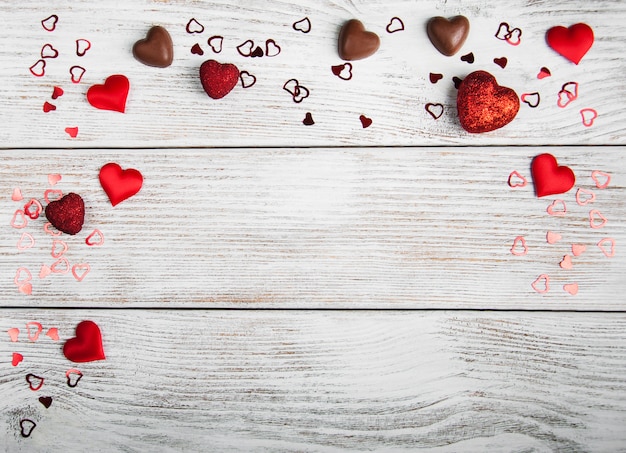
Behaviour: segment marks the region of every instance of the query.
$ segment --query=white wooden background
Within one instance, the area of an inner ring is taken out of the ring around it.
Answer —
[[[7,451],[51,451],[86,448],[104,451],[407,451],[626,451],[626,282],[626,257],[620,252],[626,241],[624,87],[623,81],[626,5],[621,1],[406,1],[236,2],[230,1],[16,2],[1,0],[0,95],[0,396],[0,449]],[[82,194],[87,210],[83,232],[66,240],[70,263],[89,263],[91,270],[80,283],[69,274],[39,277],[40,266],[54,262],[41,218],[21,230],[10,226],[14,211],[23,205],[10,199],[18,187],[27,201],[49,189],[48,174],[62,174],[54,189]],[[541,104],[533,109],[523,103],[514,122],[490,134],[467,135],[457,123],[453,79],[482,68],[519,93],[540,92]],[[356,17],[381,36],[381,48],[373,57],[353,63],[353,79],[345,82],[331,73],[331,66],[342,64],[335,50],[340,24]],[[197,74],[200,63],[210,58],[232,63],[256,76],[256,84],[215,101],[204,95]],[[576,172],[577,186],[565,195],[535,198],[529,168],[533,156],[548,151]],[[595,32],[595,44],[577,67],[546,46],[545,33],[551,26],[587,22]],[[467,15],[472,26],[468,40],[456,57],[443,57],[432,48],[424,30],[430,16]],[[109,161],[140,170],[145,178],[141,193],[113,208],[97,182],[99,168]],[[102,329],[106,361],[73,365],[60,350],[82,319],[93,319]],[[154,24],[164,25],[173,37],[176,58],[170,68],[147,68],[133,59],[130,48]],[[131,79],[126,114],[94,110],[84,99],[87,88],[118,72]],[[259,45],[272,38],[282,49],[277,57],[245,58],[235,48],[249,38]],[[59,50],[59,57],[46,60],[46,76],[34,77],[29,71],[46,43]],[[521,44],[516,47],[494,37],[501,21],[523,30]],[[27,339],[28,322],[59,328],[60,339]],[[570,80],[579,83],[579,98],[563,109],[557,106],[558,92]],[[32,272],[33,295],[21,294],[13,281],[20,266]],[[311,94],[298,104],[281,86],[295,77]],[[558,265],[574,243],[587,246],[569,270]],[[84,238],[97,227],[106,238],[103,247],[86,247]],[[550,275],[550,291],[539,295],[530,285],[540,274]],[[549,216],[545,209],[557,198],[566,201],[566,216]],[[599,210],[608,220],[602,229],[589,228],[589,210]],[[85,375],[74,389],[65,384],[65,372],[76,367]],[[526,188],[510,188],[506,181],[514,170],[529,179]],[[594,170],[610,173],[610,185],[601,191],[590,176]],[[46,378],[43,388],[33,393],[24,378],[29,372]],[[525,237],[529,254],[515,257],[510,250],[516,237]],[[597,199],[584,207],[576,203],[576,189],[592,191]],[[607,258],[596,244],[606,237],[615,241],[615,256]],[[590,128],[582,124],[580,109],[596,109],[598,117]],[[21,436],[19,421],[26,418],[38,424],[28,439]],[[444,114],[436,121],[424,109],[426,103],[442,103]],[[60,17],[55,32],[44,31],[40,22],[53,13]],[[93,45],[82,58],[75,54],[75,39],[88,39]],[[222,53],[214,54],[206,40],[216,34],[224,37]],[[72,84],[68,70],[75,64],[86,69],[80,84]],[[192,17],[205,26],[203,34],[188,34],[184,27]],[[291,25],[306,16],[312,23],[311,33],[296,32]],[[384,31],[393,16],[403,19],[405,30],[394,33]],[[20,251],[16,246],[24,232],[33,235],[34,247]],[[546,243],[548,230],[563,236],[555,245]],[[541,66],[551,69],[551,78],[537,79]],[[53,86],[63,87],[64,96],[51,100]],[[562,287],[577,282],[578,294],[570,295]],[[202,57],[189,52],[196,42],[205,50]],[[19,341],[12,342],[7,331],[19,327]],[[316,121],[311,127],[301,124],[308,111]],[[470,51],[476,56],[473,65],[459,59]],[[364,130],[358,116],[371,117],[372,125]],[[25,360],[13,367],[12,353],[22,353]],[[37,400],[41,396],[53,397],[48,410]],[[437,84],[428,81],[431,72],[445,76]],[[79,127],[75,139],[64,132],[66,127]],[[46,100],[58,109],[43,113]],[[507,57],[505,69],[492,60]]]

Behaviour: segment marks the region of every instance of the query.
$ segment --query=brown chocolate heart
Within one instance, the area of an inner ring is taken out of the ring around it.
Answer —
[[[465,17],[460,15],[449,19],[439,16],[431,18],[427,25],[427,33],[431,42],[438,51],[444,55],[451,56],[458,52],[464,43],[468,35],[470,26],[469,20]]]
[[[149,66],[164,68],[170,66],[173,60],[173,44],[170,35],[165,28],[158,26],[153,26],[148,32],[145,39],[141,39],[135,43],[132,50],[135,58],[142,63]]]
[[[338,41],[338,52],[340,57],[344,60],[350,61],[362,59],[369,57],[377,51],[380,44],[380,40],[377,34],[365,30],[364,26],[359,20],[353,19],[344,24],[340,31]]]

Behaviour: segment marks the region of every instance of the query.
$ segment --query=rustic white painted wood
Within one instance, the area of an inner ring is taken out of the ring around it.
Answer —
[[[0,253],[1,297],[4,306],[135,306],[166,307],[415,308],[552,309],[624,310],[626,258],[620,249],[626,241],[624,176],[626,163],[624,148],[572,147],[548,148],[482,148],[424,148],[160,150],[56,150],[52,159],[49,150],[10,150],[3,152]],[[40,276],[41,265],[53,266],[52,237],[45,233],[43,217],[18,230],[10,226],[12,213],[32,197],[40,199],[49,186],[47,174],[61,172],[63,179],[53,187],[67,193],[75,191],[84,197],[88,209],[83,231],[74,237],[63,235],[70,264],[88,263],[92,269],[80,283],[69,273]],[[575,188],[562,196],[538,198],[534,195],[529,168],[533,155],[552,151],[561,164],[571,166],[578,178]],[[98,169],[109,160],[142,171],[145,181],[140,194],[112,208],[98,181]],[[13,280],[20,267],[28,268],[32,275],[33,295],[21,294]],[[611,173],[610,186],[600,191],[590,177],[594,169]],[[556,198],[564,200],[568,211],[564,217],[550,216],[545,210]],[[538,295],[530,285],[542,273],[550,276],[550,291]],[[103,247],[87,247],[84,240],[97,227],[106,238]],[[530,180],[526,187],[513,189],[506,182],[514,169]],[[589,212],[594,208],[609,220],[602,229],[590,229]],[[607,236],[615,241],[615,257],[607,258],[596,244]],[[596,197],[594,202],[580,207],[575,195],[578,188],[591,191]],[[526,238],[527,256],[514,256],[510,251],[517,236]],[[17,246],[24,231],[33,235],[35,246],[21,252]],[[545,240],[548,230],[562,235],[561,241],[551,245]],[[14,188],[19,187],[26,200],[16,203],[9,198]],[[566,254],[573,258],[573,269],[562,269],[559,264]],[[572,244],[583,244],[587,248],[581,256],[572,255]],[[569,295],[562,286],[577,282],[579,294]]]
[[[596,2],[569,1],[535,2],[520,0],[494,2],[482,0],[458,1],[280,1],[246,2],[204,1],[62,2],[16,2],[5,0],[0,2],[2,48],[0,52],[1,147],[83,147],[276,146],[395,145],[626,144],[624,131],[626,91],[623,81],[626,3],[620,0]],[[542,101],[536,110],[524,105],[514,122],[497,132],[473,136],[462,131],[456,115],[456,92],[451,79],[479,69],[491,71],[502,85],[513,87],[519,95],[538,91]],[[331,73],[331,66],[343,64],[336,51],[339,26],[351,18],[358,18],[381,37],[381,49],[373,57],[353,63],[353,80],[343,81]],[[256,76],[256,84],[247,90],[239,86],[223,100],[215,101],[207,97],[199,84],[198,67],[209,58],[232,63]],[[433,48],[425,34],[425,24],[431,16],[464,14],[471,20],[471,35],[455,57],[444,57]],[[556,25],[569,25],[583,21],[592,26],[596,38],[593,46],[578,67],[556,53],[545,44],[545,31]],[[173,66],[165,69],[148,68],[132,58],[131,47],[155,23],[168,28],[176,46]],[[85,100],[87,88],[118,72],[132,81],[126,114],[95,110]],[[271,38],[283,49],[276,57],[249,58],[239,55],[236,47],[250,39],[262,47]],[[28,69],[38,61],[44,44],[52,44],[60,56],[46,59],[46,75],[37,78]],[[563,109],[557,106],[558,93],[564,83],[579,82],[579,98]],[[495,37],[502,21],[522,30],[521,42],[517,47]],[[309,97],[296,104],[282,86],[294,77],[311,92]],[[599,116],[592,127],[583,127],[580,109],[595,108]],[[434,120],[425,110],[426,103],[441,103],[446,108],[440,120]],[[395,15],[403,20],[406,30],[390,34],[384,29]],[[47,33],[40,22],[53,13],[60,17],[55,31]],[[76,64],[87,69],[79,84],[71,83],[69,69]],[[76,55],[76,39],[89,39],[93,46],[82,58]],[[214,34],[224,37],[222,52],[215,54],[206,42]],[[293,29],[292,24],[308,16],[312,28],[308,35]],[[203,34],[188,34],[185,27],[193,17],[205,27]],[[50,98],[54,85],[64,88],[65,94],[54,102]],[[542,66],[549,68],[553,76],[540,80],[536,76]],[[307,112],[311,112],[316,125],[308,127],[301,124]],[[78,126],[79,134],[74,140],[64,132],[66,127]],[[56,105],[57,110],[46,114],[41,110],[46,100]],[[433,85],[429,80],[430,72],[444,74],[444,79]],[[367,129],[362,128],[359,115],[370,117],[374,123]],[[503,70],[492,60],[507,56],[508,65]],[[459,57],[472,51],[475,63],[462,62]],[[190,50],[198,42],[205,55],[193,55]]]
[[[398,312],[168,311],[4,310],[0,325],[0,447],[4,451],[68,451],[86,443],[104,451],[262,451],[401,450],[425,448],[437,451],[621,451],[626,443],[623,427],[626,423],[626,317],[617,314]],[[74,326],[83,319],[92,319],[101,326],[107,360],[75,365],[63,357],[60,345],[73,334]],[[39,321],[45,330],[35,343],[26,339],[25,322]],[[19,436],[19,419],[30,418],[38,424],[29,438]],[[84,375],[75,388],[66,386],[65,372],[77,367]],[[24,377],[29,372],[45,378],[42,389],[30,391]],[[13,326],[22,329],[18,342],[12,344],[5,332]],[[6,359],[13,352],[23,353],[24,361],[14,368]],[[55,343],[43,333],[56,326],[62,339]],[[48,410],[38,402],[40,395],[54,398]]]

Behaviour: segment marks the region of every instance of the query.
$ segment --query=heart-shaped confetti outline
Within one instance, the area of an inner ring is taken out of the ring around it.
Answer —
[[[578,205],[583,206],[588,205],[586,204],[592,203],[596,200],[596,196],[594,192],[593,191],[580,188],[578,188],[576,194],[576,201]]]
[[[40,390],[44,383],[45,379],[45,378],[36,375],[31,373],[28,373],[25,378],[27,383],[28,383],[30,390],[35,391],[36,391]]]
[[[438,103],[427,103],[425,106],[425,110],[431,115],[433,119],[437,120],[438,119],[443,115],[444,111],[444,107],[442,104]]]
[[[615,240],[612,238],[606,237],[608,238],[604,238],[597,243],[597,245],[605,256],[608,258],[611,258],[615,256]],[[611,246],[610,247],[607,251],[607,245]]]
[[[594,122],[598,117],[598,114],[596,110],[591,108],[585,108],[580,110],[580,114],[582,118],[582,122],[585,127],[589,127],[593,126]]]
[[[19,209],[14,212],[14,214],[10,223],[11,226],[16,229],[20,229],[25,228],[28,224],[27,216],[26,215],[23,210]],[[20,223],[17,222],[20,221]]]
[[[523,256],[527,254],[528,252],[528,247],[525,238],[522,236],[517,236],[514,240],[511,248],[510,251],[513,255],[518,256]],[[519,247],[521,247],[521,250],[519,250]]]
[[[278,56],[281,52],[281,47],[273,40],[275,39],[267,39],[265,43],[265,55],[268,57],[273,57]]]
[[[548,292],[550,288],[550,277],[546,274],[540,274],[531,284],[532,289],[539,294],[544,294]],[[540,285],[544,287],[542,289]]]
[[[243,70],[245,71],[241,71],[239,75],[242,87],[244,89],[252,87],[256,82],[256,76],[255,76],[247,71]]]
[[[224,38],[222,36],[218,35],[214,35],[207,40],[207,43],[211,48],[214,53],[219,53],[222,51],[223,43]]]
[[[589,212],[589,220],[590,228],[594,229],[598,229],[603,228],[606,224],[608,220],[598,209],[594,209]]]
[[[51,272],[57,274],[67,274],[70,270],[70,264],[67,258],[63,256],[62,257],[56,260],[50,267]]]
[[[591,177],[595,184],[597,188],[601,190],[607,188],[610,183],[611,179],[611,175],[608,173],[597,170],[593,170],[591,174]],[[600,181],[599,177],[604,178],[604,182]]]
[[[404,24],[402,20],[398,17],[392,17],[386,27],[386,31],[391,34],[394,33],[405,30],[404,25]]]
[[[249,57],[252,55],[254,47],[254,41],[248,39],[236,47],[237,51],[241,56],[245,57]]]
[[[57,58],[59,54],[58,50],[54,48],[51,44],[47,43],[42,47],[40,54],[41,58],[48,58],[52,59]]]
[[[540,103],[540,94],[537,92],[534,92],[530,93],[523,93],[521,96],[521,101],[528,105],[531,108],[537,108]]]
[[[65,253],[68,249],[67,243],[62,240],[56,239],[52,241],[51,256],[56,259],[57,259],[64,255]]]
[[[91,43],[88,39],[80,38],[76,40],[76,55],[79,57],[83,57],[87,52],[87,51],[91,49]]]
[[[20,433],[22,437],[26,438],[30,437],[30,436],[37,425],[33,420],[29,419],[24,419],[20,420]]]
[[[83,373],[79,370],[74,368],[72,368],[66,371],[66,381],[67,385],[71,388],[75,388],[83,377]],[[73,376],[76,376],[75,381]]]
[[[19,267],[16,271],[16,273],[14,279],[14,284],[18,286],[19,286],[32,280],[32,275],[28,269],[24,267]],[[22,277],[22,274],[24,274],[24,277]]]
[[[26,250],[31,248],[35,245],[35,241],[33,237],[30,233],[24,232],[23,232],[20,238],[17,243],[17,249],[20,251]]]
[[[190,19],[186,26],[186,32],[189,34],[199,34],[203,32],[204,32],[204,26],[200,23],[194,18],[193,18],[191,19]]]
[[[27,335],[28,339],[32,342],[36,342],[38,339],[40,335],[43,330],[43,327],[40,322],[32,321],[27,323],[26,322],[26,327]]]
[[[73,65],[75,66],[70,67],[69,72],[71,77],[70,78],[72,82],[72,83],[76,84],[80,83],[86,71],[86,69],[81,66],[77,65]]]
[[[87,263],[79,263],[73,265],[71,270],[72,274],[77,281],[80,282],[85,278],[90,271],[90,265]]]
[[[94,229],[87,237],[85,240],[86,245],[92,247],[98,247],[104,245],[104,236],[102,232],[98,229]],[[95,242],[94,238],[96,238]]]
[[[311,30],[311,23],[308,17],[304,17],[304,18],[297,21],[292,24],[293,29],[297,31],[299,31],[305,34],[309,33]]]
[[[58,22],[59,18],[56,14],[53,14],[48,17],[42,20],[41,22],[42,26],[46,31],[50,32],[54,31]]]
[[[555,199],[547,208],[547,213],[552,216],[562,217],[566,215],[567,211],[567,207],[565,201],[560,199]]]
[[[30,73],[36,77],[42,77],[45,75],[46,61],[42,59],[40,59],[30,67],[29,66]]]

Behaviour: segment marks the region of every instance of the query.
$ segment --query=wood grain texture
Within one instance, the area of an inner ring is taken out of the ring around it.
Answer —
[[[0,175],[2,221],[0,225],[0,298],[4,306],[86,306],[341,308],[444,308],[624,310],[626,260],[620,248],[626,242],[625,169],[624,148],[564,147],[538,148],[425,148],[161,150],[54,150],[5,150]],[[81,193],[88,209],[83,231],[74,237],[62,236],[70,248],[65,255],[71,264],[89,262],[92,271],[79,283],[70,274],[38,277],[42,264],[52,266],[52,238],[43,231],[43,217],[18,230],[10,226],[12,214],[32,197],[41,199],[48,185],[47,174],[60,172],[63,178],[54,188]],[[561,164],[570,166],[578,177],[576,188],[560,196],[537,199],[532,188],[529,166],[534,154],[552,151]],[[145,181],[140,194],[112,208],[98,181],[98,169],[109,160],[142,171]],[[29,268],[33,276],[33,296],[22,295],[13,281],[19,267]],[[588,248],[574,260],[571,271],[558,266],[575,242]],[[613,176],[608,189],[598,190],[590,177],[593,170],[607,171]],[[550,291],[542,296],[531,289],[531,283],[544,272],[552,278]],[[546,209],[556,198],[566,201],[568,212],[564,217],[548,216]],[[528,187],[511,189],[506,180],[514,169],[529,179]],[[598,209],[609,221],[602,229],[589,228],[589,210]],[[104,233],[105,243],[103,247],[87,247],[84,240],[96,227]],[[515,256],[509,252],[517,235],[525,237],[529,250],[527,256]],[[607,258],[596,244],[606,236],[616,240],[615,257]],[[595,192],[595,202],[579,207],[575,197],[577,187]],[[24,231],[33,235],[35,246],[22,252],[15,247]],[[14,187],[19,187],[26,200],[17,204],[9,199]],[[547,230],[562,234],[561,242],[551,245],[546,242]],[[580,285],[577,296],[564,292],[563,285],[575,282]]]
[[[626,316],[613,314],[515,313],[388,312],[174,311],[4,310],[0,323],[0,391],[0,447],[5,451],[63,451],[75,449],[82,441],[106,451],[264,451],[399,450],[424,448],[436,451],[621,451],[626,443],[623,427],[626,422]],[[82,319],[92,319],[101,326],[107,360],[75,365],[61,355],[61,346]],[[36,343],[26,339],[25,322],[58,327],[61,340],[56,343],[42,334]],[[65,372],[70,368],[78,368],[85,375],[73,390],[65,384]],[[38,423],[30,438],[20,438],[19,419],[26,417]],[[34,373],[47,379],[39,392],[28,390],[25,374]],[[14,326],[23,330],[17,343],[10,342],[6,331]],[[15,368],[9,363],[12,352],[22,352],[25,360]],[[54,399],[47,410],[36,399],[46,394]]]
[[[20,4],[6,0],[0,2],[3,20],[0,77],[1,117],[0,144],[5,147],[150,147],[331,146],[571,144],[626,144],[624,129],[626,90],[623,80],[626,4],[620,0],[596,2],[510,0],[496,3],[483,0],[427,1],[272,1],[234,6],[226,1],[174,1],[94,2],[81,0],[53,5],[43,1]],[[451,80],[479,69],[491,71],[500,83],[516,90],[518,94],[540,92],[541,102],[536,110],[524,105],[513,123],[491,134],[471,135],[461,130],[456,113],[456,93]],[[351,18],[358,18],[381,37],[381,50],[369,59],[353,62],[353,79],[345,82],[332,74],[330,66],[342,64],[336,51],[339,26]],[[248,89],[238,87],[220,102],[209,99],[199,84],[198,67],[209,58],[233,63],[257,77],[256,85]],[[426,37],[425,24],[431,16],[465,14],[472,22],[468,41],[455,57],[445,57],[436,51]],[[578,67],[546,46],[545,33],[549,28],[584,21],[592,27],[597,40]],[[154,23],[167,27],[175,43],[175,61],[166,69],[147,68],[132,58],[131,47]],[[85,102],[87,88],[118,72],[127,75],[132,84],[126,114],[96,110]],[[271,38],[283,49],[277,57],[252,58],[239,56],[236,47],[249,39],[262,46]],[[46,76],[37,79],[29,71],[47,42],[60,51],[57,59],[47,59]],[[521,45],[513,46],[494,37],[501,21],[523,30]],[[556,107],[560,86],[571,81],[579,82],[579,98],[566,108]],[[296,104],[282,86],[293,77],[310,91],[310,97]],[[58,110],[43,114],[42,105],[49,100],[54,86],[61,86],[66,94],[54,102]],[[579,111],[584,108],[597,109],[599,116],[592,127],[583,127]],[[75,55],[75,39],[90,39],[92,47],[83,58]],[[78,85],[70,82],[69,67],[81,64],[87,71]],[[394,15],[404,20],[405,30],[391,34],[384,29]],[[441,103],[446,111],[435,121],[425,110],[426,103]],[[51,14],[60,18],[55,32],[46,32],[39,22]],[[188,34],[184,27],[193,17],[206,27],[203,34]],[[223,50],[215,55],[206,40],[214,35],[224,36]],[[293,29],[292,24],[307,16],[313,25],[308,35]],[[537,74],[543,65],[550,69],[553,76],[539,81]],[[444,74],[444,79],[434,85],[428,80],[431,72]],[[307,112],[311,112],[316,125],[308,127],[301,124]],[[76,125],[79,129],[78,137],[71,139],[63,130]],[[359,115],[370,117],[374,123],[367,129],[362,128]],[[189,49],[198,42],[206,54],[193,56]],[[476,63],[461,62],[460,56],[472,52]],[[503,70],[492,61],[507,56],[508,64]]]

